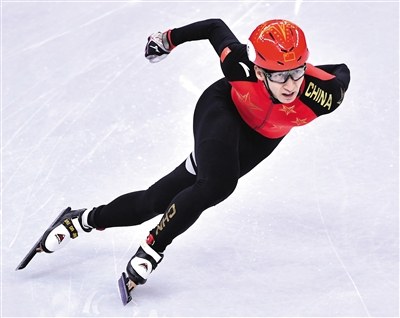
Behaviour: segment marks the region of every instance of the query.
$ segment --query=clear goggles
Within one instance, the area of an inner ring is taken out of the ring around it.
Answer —
[[[305,64],[302,66],[291,70],[285,71],[272,72],[267,70],[263,70],[267,78],[272,82],[280,83],[284,83],[288,80],[289,76],[292,80],[296,81],[303,77],[305,73],[306,69],[306,65]]]

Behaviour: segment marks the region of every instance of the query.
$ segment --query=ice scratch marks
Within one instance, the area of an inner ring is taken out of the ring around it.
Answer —
[[[54,196],[54,194],[51,194],[44,203],[41,204],[36,210],[25,217],[24,220],[26,221],[30,218],[34,216],[37,212],[41,210],[51,201]]]
[[[122,74],[128,69],[132,66],[135,61],[131,61],[130,63],[127,63],[123,69],[119,71],[115,72],[114,76],[106,83],[103,87],[90,101],[83,109],[81,115],[85,110],[91,106],[100,95],[106,91],[109,86]],[[89,152],[78,164],[79,165],[83,163],[86,160],[91,157],[98,147],[116,130],[121,126],[121,121],[120,123],[113,125],[113,126],[107,134],[94,146]]]
[[[81,29],[103,19],[126,7],[129,4],[125,4],[113,10],[111,10],[81,25],[59,32],[33,44],[21,49],[12,51],[12,50],[8,53],[3,54],[3,59],[6,59],[14,55],[17,55],[29,50],[33,50],[38,48],[50,42],[54,41],[72,33],[77,32]]]
[[[24,96],[33,91],[41,84],[47,80],[52,78],[55,74],[62,70],[63,67],[61,67],[52,72],[43,78],[39,81],[38,81],[28,89],[26,91],[22,92],[20,96],[16,97],[14,100],[10,101],[7,105],[3,105],[2,110],[4,111],[14,103],[15,103]],[[17,111],[3,118],[4,121],[9,119],[17,114],[21,111],[25,109],[25,107],[19,107]],[[41,95],[39,98],[42,98],[53,91],[54,90],[51,90]],[[27,106],[32,103],[36,101],[32,101],[32,102],[27,105]]]
[[[100,291],[93,291],[86,300],[84,306],[82,310],[82,313],[92,316],[96,316],[100,314],[99,305],[100,305],[107,306],[103,304],[109,299],[112,299],[113,304],[118,297],[117,293],[106,293],[106,294]]]
[[[295,10],[294,12],[296,16],[298,15],[301,5],[301,3],[304,1],[300,0],[296,0],[295,5]]]
[[[116,240],[112,239],[113,250],[113,254],[115,270],[116,278],[119,278],[121,274],[120,270],[118,268],[119,263],[127,257],[125,257],[131,250],[131,248],[134,242],[136,242],[136,235],[134,239],[129,239],[128,243],[129,242],[130,242],[129,246],[126,246],[125,251],[122,256],[120,256],[118,260],[116,257],[117,251],[115,247],[115,241]]]
[[[14,133],[11,137],[2,148],[2,151],[9,146],[9,145],[18,134],[27,126],[38,113],[42,111],[42,110],[57,94],[57,92],[54,92],[54,89],[48,93],[53,92],[49,98],[45,101],[44,101],[40,107],[38,107],[28,119],[24,121],[23,125],[20,126]],[[39,98],[37,100],[41,99],[44,96],[39,96]]]
[[[241,21],[242,21],[248,18],[249,15],[256,9],[257,9],[260,4],[265,3],[264,1],[258,1],[253,5],[251,9],[250,9],[246,12],[238,19],[231,25],[231,28],[235,28],[236,26],[240,25]]]
[[[120,127],[123,122],[119,122],[121,123],[114,124],[113,126],[106,134],[89,152],[86,156],[82,158],[77,165],[79,166],[80,165],[91,157],[93,154],[102,144],[112,133]]]
[[[364,309],[369,317],[371,317],[369,312],[355,282],[347,269],[335,247],[329,234],[323,217],[319,199],[316,181],[316,164],[317,160],[316,155],[316,151],[315,146],[314,146],[313,167],[313,175],[314,191],[318,209],[318,211],[324,230],[324,231],[331,246],[336,256],[345,272],[347,276],[351,282],[361,302]],[[314,141],[314,145],[317,144]]]
[[[113,251],[113,256],[115,273],[116,281],[121,275],[121,270],[119,267],[121,262],[126,262],[124,265],[124,268],[133,254],[132,251],[132,247],[134,243],[140,242],[141,235],[144,233],[140,231],[135,232],[137,233],[130,233],[125,237],[127,238],[123,238],[123,242],[130,242],[130,244],[126,246],[125,245],[120,243],[120,241],[115,238],[111,239]],[[124,252],[121,256],[117,258],[116,254],[120,254],[120,250],[117,250],[116,245],[120,247],[123,245],[124,247]]]
[[[85,63],[84,67],[78,69],[77,72],[67,77],[65,73],[70,67],[69,65],[65,65],[56,69],[41,79],[37,81],[30,87],[5,105],[3,106],[3,122],[9,121],[33,105],[34,108],[36,103],[50,95],[50,98],[47,103],[54,97],[56,97],[61,89],[77,79],[82,75],[89,72],[97,67],[101,67],[102,63],[106,63],[115,58],[115,55],[107,57],[111,48],[104,51],[95,60],[91,60],[87,63]],[[29,99],[28,94],[31,93],[37,94],[36,98],[28,103],[24,102]],[[4,112],[10,108],[15,111],[5,115]],[[59,77],[65,77],[65,80],[59,82],[55,79]],[[43,87],[47,90],[42,93],[38,93]]]
[[[15,231],[14,237],[9,245],[10,248],[14,243],[19,234],[22,224],[24,220],[24,214],[23,210],[19,216],[18,225],[18,226]],[[29,189],[29,191],[28,198],[31,191],[31,189]],[[4,231],[6,230],[2,228],[2,235],[3,233],[3,229]],[[12,223],[8,223],[9,225]]]
[[[18,227],[15,231],[15,234],[9,245],[9,248],[11,248],[19,235],[20,230],[23,222],[24,224],[28,219],[34,215],[46,205],[53,198],[52,194],[42,205],[29,215],[25,216],[25,206],[19,215]],[[13,223],[8,223],[8,225],[4,228],[2,228],[2,232],[7,230],[7,228]],[[32,188],[30,188],[29,191],[26,202],[27,202],[31,194]]]
[[[56,149],[57,144],[66,133],[85,112],[94,104],[98,97],[106,91],[113,83],[116,80],[128,69],[134,64],[136,59],[134,59],[127,63],[122,70],[114,72],[113,77],[107,82],[101,88],[84,106],[80,103],[70,109],[58,122],[54,124],[52,129],[45,134],[37,143],[35,143],[29,153],[25,156],[4,186],[2,190],[4,191],[8,186],[15,176],[28,161],[33,154],[40,149],[41,146],[49,137],[71,114],[76,112],[76,109],[80,110],[73,117],[73,119],[66,128],[50,152],[47,153],[41,169],[37,172],[39,173],[50,156],[52,152]],[[15,131],[11,137],[4,145],[2,151],[9,146],[16,137],[24,130],[29,129],[30,123],[33,119],[41,115],[44,111],[45,106],[54,98],[58,95],[59,90],[53,89],[50,97],[45,101],[34,111],[32,115],[28,117],[24,124]],[[85,158],[90,157],[93,153],[108,136],[119,127],[114,127],[89,153]],[[40,96],[37,100],[41,98]],[[54,168],[55,163],[53,165]]]
[[[30,46],[23,49],[19,52],[17,53],[21,53],[28,50],[35,49],[47,43],[71,33],[72,30],[68,30],[68,31],[61,32],[50,37],[42,41],[36,43]]]
[[[51,134],[65,119],[73,110],[79,106],[80,105],[78,105],[73,108],[62,118],[54,125],[53,124],[53,128],[34,145],[31,150],[28,154],[24,156],[24,158],[20,163],[18,167],[11,176],[7,182],[4,186],[2,190],[3,191],[5,190],[16,174],[28,161],[35,151],[40,150],[41,145]],[[45,103],[44,103],[37,109],[13,135],[3,148],[2,151],[8,146],[11,142],[23,129],[42,109],[47,103],[46,101]],[[44,162],[46,161],[49,156],[50,156],[51,152],[49,152],[45,161]]]
[[[87,299],[83,308],[82,312],[86,314],[90,314],[92,309],[94,314],[97,315],[101,314],[100,313],[98,310],[98,304],[100,300],[100,299],[96,298],[99,300],[95,301],[94,300],[96,295],[97,298],[98,291],[95,291],[91,293]]]
[[[10,53],[6,54],[3,55],[3,58],[6,59],[12,56],[17,55],[29,50],[36,49],[41,46],[47,43],[57,39],[64,36],[65,35],[70,33],[72,31],[70,30],[62,32],[61,32],[51,36],[46,39],[35,43],[18,51],[14,53],[11,51]]]
[[[346,273],[352,284],[366,312],[369,318],[370,317],[371,317],[369,312],[361,295],[358,289],[356,284],[347,269],[339,255],[335,247],[327,230],[318,200],[318,198],[317,197],[317,201],[319,213],[323,227],[329,242],[332,248],[342,267]],[[317,191],[315,187],[315,192],[317,196]]]
[[[126,5],[124,5],[124,6],[116,8],[117,9],[111,10],[85,23],[78,27],[80,28],[78,29],[83,28],[100,20],[111,15],[115,12],[120,10],[126,7]]]

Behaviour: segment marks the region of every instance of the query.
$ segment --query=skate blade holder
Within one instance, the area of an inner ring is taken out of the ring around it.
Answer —
[[[128,304],[132,299],[131,295],[130,294],[132,291],[137,285],[128,278],[125,272],[121,272],[123,273],[118,281],[119,289],[122,302],[124,306]]]

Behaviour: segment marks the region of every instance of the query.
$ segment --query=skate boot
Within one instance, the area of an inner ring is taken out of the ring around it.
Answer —
[[[145,284],[150,273],[155,270],[157,266],[163,258],[163,254],[155,251],[152,247],[154,244],[154,237],[150,233],[146,240],[141,243],[141,245],[135,254],[128,263],[127,268],[127,272],[129,279],[133,282],[135,286]]]
[[[80,234],[86,232],[86,233],[91,232],[92,228],[87,222],[88,214],[94,210],[80,209],[76,210],[72,210],[69,208],[62,213],[61,217],[52,224],[46,231],[43,235],[40,241],[40,246],[36,251],[41,252],[51,253],[64,247],[71,239],[75,239]]]
[[[131,293],[136,286],[139,285],[145,284],[150,273],[155,270],[157,266],[163,258],[163,254],[158,252],[154,250],[154,243],[155,243],[153,235],[150,233],[145,242],[144,240],[141,245],[135,254],[127,264],[127,275],[124,271],[118,281],[121,299],[124,306],[128,304],[132,300]]]

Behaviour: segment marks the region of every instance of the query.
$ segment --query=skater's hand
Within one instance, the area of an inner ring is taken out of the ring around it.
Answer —
[[[157,32],[152,34],[148,37],[148,41],[145,48],[145,57],[152,63],[156,63],[167,57],[167,55],[171,52],[172,48],[168,40],[167,32],[161,33],[162,32]]]

